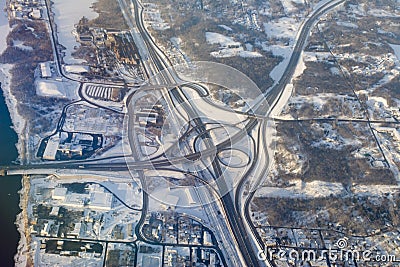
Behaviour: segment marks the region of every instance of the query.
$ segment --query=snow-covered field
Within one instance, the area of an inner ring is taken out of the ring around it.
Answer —
[[[343,185],[339,183],[331,183],[319,181],[315,181],[307,183],[300,180],[291,180],[290,183],[292,186],[286,188],[270,187],[263,187],[258,190],[255,197],[273,197],[296,198],[313,198],[328,197],[332,195],[336,195],[337,196],[345,192]]]
[[[289,182],[291,186],[285,188],[275,187],[263,187],[257,190],[255,197],[268,197],[295,198],[323,198],[333,196],[338,197],[341,195],[349,195],[349,193],[341,183],[336,183],[319,181],[305,182],[298,180],[292,180]],[[393,193],[399,190],[400,186],[380,185],[371,186],[367,185],[357,185],[351,188],[351,193],[358,196],[381,196],[389,193]]]
[[[22,50],[31,51],[33,50],[33,48],[29,46],[24,45],[24,42],[19,40],[13,40],[13,47],[16,47]]]
[[[384,8],[389,9],[389,6],[382,6],[382,8],[369,8],[366,3],[361,3],[359,4],[350,4],[349,7],[349,11],[355,16],[363,17],[368,16],[372,16],[380,18],[396,18],[400,15],[398,9],[395,11],[384,10],[386,9]],[[399,1],[397,1],[398,3],[399,5]]]
[[[278,45],[273,45],[269,46],[264,43],[263,44],[263,50],[268,51],[275,55],[275,56],[279,56],[283,57],[283,59],[269,74],[272,79],[276,82],[279,80],[285,70],[287,65],[289,62],[292,51],[292,48],[288,46]]]
[[[241,46],[241,44],[240,42],[236,42],[230,37],[225,36],[221,34],[213,32],[206,32],[206,39],[208,43],[213,44],[218,44],[222,47],[237,46]]]
[[[234,30],[230,27],[222,24],[221,25],[217,25],[220,27],[228,31],[232,31]]]
[[[281,0],[281,2],[285,10],[285,13],[288,14],[293,13],[299,10],[298,9],[294,4],[304,4],[304,0]]]
[[[336,106],[339,105],[342,107],[347,107],[349,110],[345,113],[340,112],[339,114],[335,112],[335,116],[339,118],[364,118],[361,112],[361,108],[356,98],[346,95],[339,95],[331,93],[318,93],[313,95],[298,95],[291,97],[291,98],[283,113],[279,118],[284,119],[293,119],[289,113],[289,109],[299,111],[303,107],[307,106],[311,107],[316,114],[321,117],[329,117],[331,114],[327,111],[331,110],[332,111],[337,110]],[[298,116],[300,118],[306,118],[309,116],[299,113]]]
[[[39,80],[35,82],[36,90],[37,95],[38,95],[46,97],[65,98],[70,99],[76,99],[78,96],[77,92],[78,90],[79,84],[75,82],[67,81],[61,81],[63,82],[48,80]]]
[[[397,63],[399,63],[400,61],[400,45],[393,44],[389,44],[394,51],[395,54],[398,60]],[[400,66],[400,64],[397,65]]]
[[[398,14],[384,10],[380,9],[370,9],[368,12],[368,14],[376,17],[385,18],[397,18],[398,16]]]
[[[297,34],[300,24],[301,23],[297,21],[293,18],[287,17],[285,17],[278,20],[272,21],[264,24],[265,33],[270,36],[274,38],[288,38],[292,40],[290,41],[293,41]]]
[[[82,73],[86,73],[90,70],[88,66],[76,65],[69,65],[65,66],[65,71],[69,73],[79,74]]]
[[[345,22],[340,21],[336,22],[337,24],[337,25],[345,27],[352,28],[356,29],[359,28],[357,24],[350,22]]]
[[[212,56],[218,58],[238,56],[245,57],[263,57],[260,53],[252,51],[245,51],[241,43],[235,41],[230,37],[217,33],[213,32],[206,32],[206,39],[209,44],[219,44],[220,46],[220,50],[212,52],[211,53]]]
[[[280,44],[264,42],[262,44],[262,49],[270,52],[276,56],[280,56],[284,59],[271,71],[270,76],[275,82],[274,86],[282,76],[289,62],[295,42],[296,38],[299,33],[305,14],[302,14],[292,3],[304,4],[304,0],[297,0],[293,1],[281,0],[282,3],[288,16],[273,20],[264,23],[264,32],[272,39],[280,40]],[[305,69],[305,65],[301,63],[297,70],[297,76],[301,74]],[[294,13],[290,15],[293,11]]]
[[[164,21],[159,10],[157,5],[153,3],[144,3],[145,8],[144,11],[144,20],[146,24],[153,28],[153,29],[162,31],[170,28],[170,25]]]
[[[399,186],[381,185],[376,185],[372,187],[367,185],[357,185],[352,188],[352,189],[355,194],[362,195],[381,195],[394,193],[400,189],[400,187]]]
[[[73,58],[71,55],[79,45],[73,32],[75,28],[74,25],[78,23],[80,19],[84,16],[89,19],[95,19],[98,15],[91,7],[95,0],[71,0],[67,1],[61,0],[54,0],[53,9],[55,16],[55,22],[57,26],[57,34],[59,43],[63,45],[66,49],[65,53],[64,62],[68,64],[78,64],[86,62],[83,60]]]

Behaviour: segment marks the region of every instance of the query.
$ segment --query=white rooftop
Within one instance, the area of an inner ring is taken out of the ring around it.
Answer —
[[[55,199],[65,199],[66,194],[67,192],[67,188],[61,187],[56,187],[53,191],[52,198]]]
[[[43,155],[43,159],[48,160],[55,160],[57,151],[59,146],[60,140],[57,135],[49,139]]]

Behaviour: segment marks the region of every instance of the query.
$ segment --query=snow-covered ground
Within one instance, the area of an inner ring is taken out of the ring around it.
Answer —
[[[241,43],[235,41],[230,37],[217,33],[213,32],[206,32],[206,39],[209,44],[219,44],[220,46],[220,50],[212,52],[211,53],[212,56],[218,58],[238,56],[245,57],[263,57],[260,53],[252,51],[245,51]]]
[[[159,176],[150,179],[152,188],[154,189],[147,192],[149,195],[149,211],[155,211],[166,210],[170,207],[175,209],[178,212],[185,213],[200,219],[204,221],[207,217],[202,206],[201,205],[202,203],[197,192],[197,191],[206,190],[204,187],[200,187],[196,188],[191,186],[186,187],[184,186],[175,186],[166,181],[163,177]],[[210,202],[205,203],[210,205]],[[215,199],[209,200],[211,201]]]
[[[274,20],[264,23],[264,31],[270,38],[285,41],[285,43],[281,42],[281,44],[271,44],[267,42],[262,42],[262,49],[270,52],[276,56],[282,57],[283,59],[270,73],[270,77],[275,81],[274,86],[282,76],[289,62],[295,43],[296,38],[301,28],[302,23],[304,19],[298,19],[293,16],[303,15],[301,14],[296,14],[291,17],[289,16]],[[299,76],[303,72],[305,68],[305,64],[300,64],[297,70]],[[286,8],[290,5],[292,5],[291,1],[290,3],[286,3]],[[300,0],[294,2],[304,2]],[[285,4],[283,0],[281,4]]]
[[[328,117],[333,115],[328,112],[333,110],[335,117],[342,118],[363,118],[363,114],[359,103],[355,97],[351,97],[347,95],[339,95],[331,93],[318,93],[313,95],[296,95],[291,97],[289,102],[284,111],[279,117],[281,119],[287,119],[292,120],[293,118],[290,114],[290,110],[300,111],[303,106],[312,107],[313,111],[320,117]],[[336,111],[338,107],[337,105],[341,105],[339,107],[346,107],[351,111],[344,113],[337,113]],[[298,118],[308,118],[308,116],[298,112],[297,113]]]
[[[328,123],[322,123],[321,125],[317,124],[316,123],[316,128],[319,130],[323,131],[325,133],[324,137],[319,140],[315,140],[311,145],[314,147],[321,147],[339,150],[343,148],[345,146],[351,146],[362,145],[361,141],[357,139],[353,139],[345,138],[340,135],[336,129],[334,129],[332,125]]]
[[[125,205],[136,209],[142,208],[142,196],[141,191],[137,183],[132,180],[126,172],[97,174],[89,175],[68,173],[64,175],[60,175],[56,174],[45,177],[41,175],[30,177],[31,192],[28,211],[41,202],[46,203],[47,206],[58,207],[63,206],[70,210],[82,210],[83,206],[79,202],[90,196],[88,193],[78,194],[70,192],[66,195],[66,201],[61,201],[57,200],[48,195],[35,195],[36,190],[50,190],[60,186],[67,187],[71,184],[76,183],[97,183],[91,185],[89,191],[93,193],[101,194],[104,198],[109,198],[112,193],[115,201],[107,200],[106,205],[110,208],[104,209],[99,209],[95,207],[89,207],[93,220],[104,218],[104,224],[98,230],[81,233],[82,237],[90,238],[95,236],[100,239],[109,238],[112,230],[116,225],[127,225],[131,223],[135,224],[139,219],[141,214],[139,210],[133,211],[125,207]],[[75,223],[83,220],[81,218],[74,218]],[[131,240],[128,234],[123,240]],[[29,214],[31,221],[35,215]],[[40,255],[46,255],[41,251]],[[68,201],[73,199],[72,204]],[[40,256],[38,253],[35,257]]]
[[[187,55],[182,49],[182,39],[178,37],[171,37],[170,40],[172,44],[175,49],[173,49],[172,48],[171,53],[173,56],[173,60],[175,55],[176,59],[177,58],[181,57],[183,60],[183,62],[177,61],[174,62],[174,64],[180,64],[184,63],[186,64],[190,64],[191,60]]]
[[[153,3],[144,3],[145,8],[144,11],[144,20],[146,24],[147,25],[153,28],[153,29],[162,31],[170,28],[170,25],[164,21],[159,10],[157,5]]]
[[[240,124],[244,120],[244,116],[234,113],[233,110],[228,110],[216,107],[217,106],[212,105],[205,101],[200,97],[196,95],[197,93],[192,90],[186,90],[185,93],[189,97],[189,101],[193,107],[195,107],[196,111],[200,118],[208,118],[213,122],[217,121],[223,125],[235,125]]]
[[[364,3],[359,3],[361,4],[349,4],[349,10],[351,13],[360,17],[366,16],[367,14],[365,10],[367,9]]]
[[[376,185],[372,187],[373,186],[365,185],[357,185],[353,187],[352,188],[353,193],[357,194],[358,195],[381,195],[393,193],[397,192],[400,188],[399,186],[391,185]]]
[[[285,188],[275,187],[261,187],[256,193],[255,197],[261,197],[302,198],[323,198],[332,196],[336,197],[349,195],[349,193],[341,183],[336,183],[319,181],[305,182],[298,180],[290,180],[289,183],[291,186]],[[356,185],[351,188],[351,194],[359,196],[381,196],[387,194],[394,193],[398,191],[400,187],[396,185],[377,185],[373,186],[367,185]]]
[[[333,195],[337,196],[343,194],[345,191],[343,185],[340,183],[331,183],[319,181],[314,181],[307,183],[300,180],[291,180],[290,183],[292,186],[286,188],[272,187],[263,187],[257,190],[255,197],[272,197],[295,198],[313,198],[328,197]]]
[[[78,74],[83,73],[87,73],[89,71],[89,67],[88,66],[76,65],[68,65],[64,67],[66,72]]]
[[[80,19],[84,16],[89,19],[95,19],[98,15],[91,7],[95,0],[71,0],[67,1],[61,0],[53,0],[54,3],[52,7],[55,14],[55,22],[57,26],[57,30],[58,42],[66,48],[64,60],[65,64],[78,64],[86,62],[80,59],[75,59],[71,55],[80,44],[76,41],[76,37],[73,33],[75,28],[74,25],[78,23]]]
[[[286,15],[287,14],[290,14],[298,11],[298,8],[293,4],[299,4],[297,5],[304,4],[304,0],[281,0],[281,2],[285,10]]]
[[[396,18],[398,17],[398,13],[395,13],[380,9],[370,9],[369,11],[368,9],[368,14],[376,17],[385,18]]]
[[[264,25],[265,33],[269,36],[273,37],[274,38],[287,38],[291,39],[291,42],[293,42],[296,36],[300,26],[300,21],[296,21],[296,19],[288,17],[285,17],[278,20],[271,21],[267,23],[264,23]]]
[[[34,49],[30,46],[28,46],[24,45],[24,42],[19,40],[13,40],[13,47],[16,47],[22,50],[31,51]]]
[[[292,95],[293,89],[293,85],[294,84],[291,83],[287,84],[284,90],[282,95],[272,111],[270,115],[273,117],[279,116],[282,112],[284,108],[287,104]],[[292,81],[298,77],[302,75],[306,68],[303,57],[303,54],[302,54],[298,64],[293,75],[292,80]],[[277,70],[276,75],[280,75],[279,77],[283,75],[285,68],[283,68]],[[291,58],[287,58],[283,61],[287,61]],[[275,80],[275,84],[277,81],[279,80]],[[280,71],[282,72],[277,72]]]
[[[235,42],[232,38],[218,33],[212,32],[206,32],[206,39],[208,43],[213,44],[218,44],[223,47],[236,46],[241,46],[241,43],[239,42]]]
[[[279,80],[286,68],[289,62],[292,51],[292,47],[288,46],[280,45],[269,45],[269,46],[264,43],[262,44],[263,50],[268,51],[275,55],[275,56],[279,56],[283,57],[283,60],[270,72],[270,76],[275,82]]]
[[[11,82],[12,76],[10,72],[14,65],[6,64],[0,64],[0,75],[1,89],[5,99],[5,101],[9,111],[14,130],[17,133],[18,139],[17,147],[20,157],[23,153],[25,143],[24,141],[26,137],[25,130],[26,120],[18,113],[17,106],[17,100],[11,92]],[[24,234],[25,230],[23,220],[22,213],[17,215],[16,222],[17,228],[21,238],[20,238],[15,259],[16,266],[26,266],[27,257],[23,253],[27,248],[26,240]],[[0,38],[0,55],[7,49],[7,37],[11,30],[9,26],[7,13],[3,10],[6,6],[6,0],[0,0],[0,33],[3,38]],[[21,198],[20,203],[23,203],[24,199]]]
[[[395,54],[398,60],[397,63],[399,63],[400,61],[400,45],[393,44],[389,44],[394,51]],[[400,64],[397,65],[400,66]]]
[[[347,22],[340,21],[336,22],[337,24],[337,25],[350,28],[354,28],[355,29],[359,28],[357,24],[351,22]]]
[[[275,85],[282,75],[289,61],[296,40],[306,17],[310,17],[313,13],[307,14],[306,9],[302,10],[298,9],[294,4],[304,4],[305,0],[294,0],[296,1],[280,0],[286,12],[287,16],[269,21],[264,23],[264,31],[271,39],[280,41],[281,44],[274,42],[273,43],[265,42],[261,43],[263,50],[272,52],[276,56],[283,57],[283,60],[270,73],[271,78],[275,81]],[[322,0],[312,7],[316,10],[330,0]],[[300,64],[297,70],[299,75],[305,70],[305,64]]]
[[[259,8],[257,13],[262,16],[271,16],[272,11],[271,10],[269,2],[265,1],[263,1],[262,4],[260,4]]]
[[[46,97],[63,98],[69,99],[73,100],[78,98],[78,91],[79,85],[77,82],[69,81],[42,80],[37,80],[35,83],[36,91],[37,95]]]
[[[37,95],[48,97],[64,98],[67,96],[61,91],[63,91],[60,85],[59,87],[55,82],[42,81],[38,81],[36,84],[36,91]]]
[[[10,72],[14,66],[10,64],[2,64],[0,67],[0,78],[1,86],[10,115],[13,125],[13,127],[17,134],[19,138],[17,147],[20,154],[20,156],[23,148],[23,143],[21,139],[24,139],[24,131],[26,122],[24,118],[18,113],[17,106],[18,100],[12,95],[10,85],[11,87],[11,82],[12,76]],[[0,34],[5,38],[0,38],[0,55],[6,50],[7,46],[6,38],[11,30],[10,26],[9,28],[7,13],[3,10],[6,5],[6,0],[0,0]]]
[[[371,16],[379,18],[396,18],[398,17],[400,13],[398,8],[396,9],[391,9],[389,5],[379,5],[379,7],[375,6],[375,8],[373,8],[369,7],[367,3],[360,3],[358,4],[349,4],[348,6],[348,10],[349,12],[354,18],[361,17]],[[397,5],[399,5],[400,1],[397,1]]]
[[[228,26],[224,25],[220,24],[222,25],[217,25],[220,27],[228,31],[233,31],[233,29]]]
[[[0,38],[0,53],[3,53],[4,51],[7,47],[7,40],[6,36],[7,36],[11,29],[10,30],[7,14],[8,13],[4,12],[4,8],[6,7],[6,0],[0,0],[0,30],[1,36],[4,38]]]
[[[10,63],[5,65],[0,65],[0,78],[1,86],[10,115],[13,124],[13,128],[18,136],[18,142],[17,146],[20,156],[24,155],[23,154],[24,146],[24,141],[26,137],[25,129],[26,121],[18,112],[17,108],[18,104],[18,101],[12,93],[11,90],[11,82],[12,76],[10,72],[13,67]]]

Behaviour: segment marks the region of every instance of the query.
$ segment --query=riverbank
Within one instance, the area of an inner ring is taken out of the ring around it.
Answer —
[[[20,196],[20,205],[21,213],[17,217],[16,224],[18,231],[20,234],[20,239],[17,250],[17,253],[14,258],[15,262],[15,266],[34,266],[32,259],[30,255],[30,248],[31,240],[28,223],[29,223],[28,209],[28,205],[30,188],[30,177],[25,175],[22,179],[22,188],[19,192]]]
[[[0,266],[15,266],[14,256],[18,253],[17,249],[22,232],[19,232],[16,226],[16,222],[19,222],[18,215],[21,211],[19,204],[20,204],[21,176],[7,176],[1,177],[0,196],[0,212],[1,216],[0,225],[1,229],[0,236],[2,242],[0,242]],[[0,165],[8,165],[19,156],[15,144],[17,143],[18,137],[11,127],[12,123],[6,102],[2,91],[0,91]]]
[[[2,226],[2,230],[6,232],[4,235],[2,247],[6,247],[8,249],[2,249],[3,252],[10,251],[2,255],[1,266],[7,266],[14,258],[15,266],[27,266],[27,260],[24,254],[27,244],[25,237],[25,229],[24,208],[26,208],[25,201],[21,201],[25,191],[25,184],[18,192],[18,188],[21,184],[21,181],[13,183],[2,181],[2,187],[7,188],[8,196],[16,195],[14,202],[14,198],[9,198],[2,204],[11,211],[9,219],[2,215]],[[9,158],[1,164],[10,164],[10,161],[18,159],[22,162],[24,159],[26,143],[25,144],[26,136],[26,120],[18,112],[18,101],[11,91],[11,86],[12,76],[11,71],[15,65],[9,64],[0,64],[0,78],[2,94],[8,111],[11,127],[15,132],[17,136],[16,142],[17,154],[7,147],[14,144],[2,144],[2,148]],[[7,0],[0,0],[0,33],[3,37],[7,37],[13,29],[9,26],[8,15],[4,8],[7,4]],[[7,38],[2,38],[0,42],[0,55],[7,49]],[[1,141],[10,142],[4,135]],[[8,180],[19,179],[18,177],[7,177]],[[11,231],[13,227],[16,227],[17,234],[12,234],[15,230]],[[12,214],[18,214],[17,216],[13,218]],[[19,212],[18,208],[23,210]],[[15,239],[15,242],[11,241]]]
[[[24,155],[26,155],[26,144],[25,142],[27,137],[26,134],[26,120],[19,114],[18,109],[18,101],[11,91],[11,84],[12,76],[11,71],[14,65],[10,64],[0,64],[0,78],[1,86],[5,100],[7,106],[9,111],[12,123],[12,129],[16,132],[18,137],[18,141],[16,145],[18,152],[18,159],[23,162],[25,159]]]
[[[11,82],[12,78],[11,71],[14,65],[10,64],[2,64],[0,67],[0,80],[4,98],[10,117],[12,126],[11,127],[17,135],[17,143],[15,144],[18,153],[17,156],[19,161],[23,161],[26,149],[26,120],[18,112],[18,101],[11,91]],[[18,193],[20,197],[19,205],[16,203],[22,211],[17,215],[14,223],[19,234],[19,239],[17,247],[17,251],[14,256],[15,266],[27,266],[28,260],[27,255],[29,242],[26,240],[27,234],[27,225],[28,219],[26,215],[28,198],[26,194],[27,190],[29,187],[29,180],[23,179],[22,182],[22,188]],[[14,205],[14,203],[6,203],[9,205]]]

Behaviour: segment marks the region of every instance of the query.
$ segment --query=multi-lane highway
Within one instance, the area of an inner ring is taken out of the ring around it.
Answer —
[[[252,248],[252,243],[241,218],[236,211],[232,197],[230,194],[226,194],[225,192],[229,192],[228,187],[223,178],[223,172],[221,167],[217,158],[212,158],[212,173],[210,173],[217,182],[217,185],[222,198],[221,200],[224,214],[226,215],[229,226],[237,245],[246,266],[260,266],[259,262]],[[176,75],[171,67],[171,63],[165,60],[165,56],[149,35],[143,25],[142,16],[138,3],[134,0],[132,3],[134,8],[135,16],[134,16],[136,25],[145,43],[151,59],[156,70],[160,72],[164,70],[162,79],[164,79],[165,84],[176,83]],[[204,123],[200,118],[196,111],[191,105],[189,100],[179,87],[176,87],[169,90],[169,95],[171,102],[176,102],[183,107],[192,122],[199,128],[198,130],[204,139],[207,150],[215,150],[215,145],[205,129]]]
[[[271,106],[265,105],[264,99],[260,99],[258,107],[253,110],[254,114],[261,115],[268,118],[279,102],[283,94],[286,87],[291,81],[302,53],[306,45],[308,37],[313,27],[318,21],[321,16],[345,2],[345,0],[335,0],[331,1],[328,1],[315,10],[303,25],[298,36],[297,40],[288,64],[283,74],[275,86],[266,92],[265,95],[267,102],[272,104]],[[256,191],[255,190],[249,192],[242,206],[241,202],[244,186],[247,181],[247,177],[252,174],[251,170],[246,173],[240,181],[236,189],[235,200],[235,206],[238,210],[238,214],[244,214],[247,223],[260,248],[264,250],[264,243],[257,230],[252,223],[250,213],[250,205]],[[258,146],[255,152],[253,164],[251,169],[257,166],[258,155],[260,146],[263,146],[264,151],[268,150],[269,143],[263,139],[258,141]],[[246,126],[247,130],[250,131],[257,125],[257,118],[252,118]],[[264,176],[267,171],[267,164],[262,165],[263,170],[259,172]],[[258,130],[265,131],[267,125],[264,123]],[[272,262],[267,261],[266,264],[272,266]],[[258,180],[260,182],[263,180],[261,176]],[[254,190],[257,186],[258,185],[253,185]],[[266,156],[268,159],[268,152]]]
[[[147,169],[162,168],[187,160],[197,160],[201,157],[207,158],[217,151],[228,148],[239,141],[258,127],[258,132],[265,130],[265,124],[260,124],[260,117],[250,117],[246,126],[228,140],[215,145],[207,135],[207,148],[200,152],[196,151],[184,156],[166,159],[161,158],[154,160],[150,159],[116,163],[105,163],[101,161],[61,163],[50,163],[27,166],[7,166],[4,170],[20,170],[23,174],[32,171],[55,169],[83,169],[93,171],[102,171],[109,170],[115,171],[131,169],[139,171]],[[247,196],[243,207],[240,200],[247,180],[254,170],[250,169],[242,178],[235,192],[235,198],[230,194],[223,194],[222,199],[224,213],[244,261],[244,265],[251,266],[271,265],[267,262],[263,263],[257,260],[253,235],[259,246],[263,246],[261,239],[251,222],[248,210],[254,191]],[[264,97],[272,106],[260,104],[253,109],[253,113],[267,118],[281,98],[286,86],[291,80],[311,30],[321,15],[346,1],[344,0],[329,1],[315,10],[302,27],[288,65],[281,78],[272,89],[265,93]],[[128,24],[137,29],[148,52],[148,72],[154,74],[169,68],[162,78],[167,85],[177,83],[176,74],[172,72],[171,64],[152,39],[143,25],[142,16],[142,10],[136,1],[131,1],[129,5],[123,0],[119,0],[126,19],[130,19]],[[194,109],[190,106],[190,102],[178,86],[169,91],[170,100],[184,106],[185,110],[194,121],[201,133],[206,132],[202,121],[198,117]],[[223,177],[223,172],[217,160],[213,160],[212,167],[214,178],[217,179]],[[221,192],[227,191],[224,183],[217,183]],[[257,166],[257,152],[253,158],[252,167]],[[260,139],[258,145],[262,145],[266,149],[268,143]],[[252,229],[252,233],[248,233],[245,223]],[[134,15],[130,14],[131,6],[135,10]],[[245,218],[241,215],[245,213]]]
[[[143,25],[142,16],[142,11],[136,1],[133,1],[135,23],[146,46],[151,64],[156,72],[154,75],[161,73],[158,77],[159,82],[162,84],[172,84],[177,82],[176,79],[177,75],[173,73],[173,69],[169,68],[171,65],[161,51],[150,37]],[[258,261],[251,250],[248,250],[252,247],[248,245],[243,234],[245,233],[238,223],[236,222],[237,218],[233,204],[232,198],[224,196],[223,203],[225,213],[228,214],[228,220],[232,229],[231,232],[234,235],[239,247],[241,248],[242,254],[248,266],[258,266]],[[195,124],[200,134],[206,132],[203,121],[199,117],[195,110],[191,105],[179,86],[168,90],[168,96],[171,103],[176,102],[183,107],[190,119]],[[222,171],[217,160],[213,158],[212,162],[215,178],[218,179],[222,177]],[[210,142],[211,138],[207,134],[203,137],[208,148],[216,147]],[[225,187],[224,183],[218,183],[218,186]],[[227,190],[220,188],[221,191],[225,192]],[[126,9],[125,14],[129,11]],[[129,16],[125,15],[126,16],[129,20]]]

